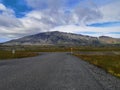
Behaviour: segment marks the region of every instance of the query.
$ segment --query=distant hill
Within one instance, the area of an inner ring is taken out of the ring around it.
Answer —
[[[120,39],[112,38],[113,37],[102,36],[98,38],[97,37],[93,37],[79,34],[68,33],[56,31],[52,31],[54,32],[45,32],[33,35],[28,36],[18,39],[13,40],[3,43],[3,45],[94,45],[107,44],[111,44],[120,43]]]
[[[103,43],[107,44],[105,43],[110,44],[120,44],[120,39],[116,38],[109,37],[107,36],[100,36],[99,38],[101,43]]]

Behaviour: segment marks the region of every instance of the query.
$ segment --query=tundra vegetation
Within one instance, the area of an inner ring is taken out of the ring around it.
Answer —
[[[78,53],[77,51],[77,53],[75,52],[72,54],[80,58],[81,59],[86,61],[89,62],[89,63],[94,65],[105,70],[107,72],[119,78],[120,78],[120,47],[105,47],[103,48],[91,48],[91,50],[89,49],[83,50],[83,51]],[[87,52],[82,52],[85,51]]]
[[[37,56],[38,54],[39,53],[25,51],[16,51],[13,55],[12,51],[1,51],[0,49],[0,60],[14,59],[17,58],[23,58]]]

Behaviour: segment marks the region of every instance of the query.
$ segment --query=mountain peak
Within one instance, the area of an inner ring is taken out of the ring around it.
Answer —
[[[96,37],[87,36],[78,34],[70,33],[63,32],[57,31],[53,31],[51,32],[44,32],[37,34],[29,36],[24,37],[19,39],[9,41],[3,44],[6,45],[97,45],[101,44],[101,41],[105,43],[109,40],[107,39],[103,39],[105,38],[99,39]],[[115,39],[114,42],[118,42],[119,41]]]
[[[111,38],[113,37],[105,36],[101,36],[98,38]]]

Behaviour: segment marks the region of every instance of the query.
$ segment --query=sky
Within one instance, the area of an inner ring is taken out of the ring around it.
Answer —
[[[4,42],[9,40],[14,39],[20,38],[29,35],[36,34],[41,32],[52,31],[59,31],[73,33],[86,35],[98,37],[101,36],[108,36],[116,38],[120,38],[120,10],[119,8],[120,4],[120,0],[0,0],[0,42]]]

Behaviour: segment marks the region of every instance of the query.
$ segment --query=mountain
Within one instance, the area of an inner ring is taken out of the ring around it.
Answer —
[[[102,43],[113,44],[120,44],[120,39],[116,38],[114,38],[106,36],[100,36],[99,38]]]
[[[54,32],[45,32],[33,35],[28,36],[18,39],[13,40],[3,43],[3,45],[98,45],[103,43],[110,44],[116,43],[120,43],[120,39],[111,38],[111,37],[102,36],[98,38],[97,37],[93,37],[79,34],[68,33],[56,31],[52,31]]]

